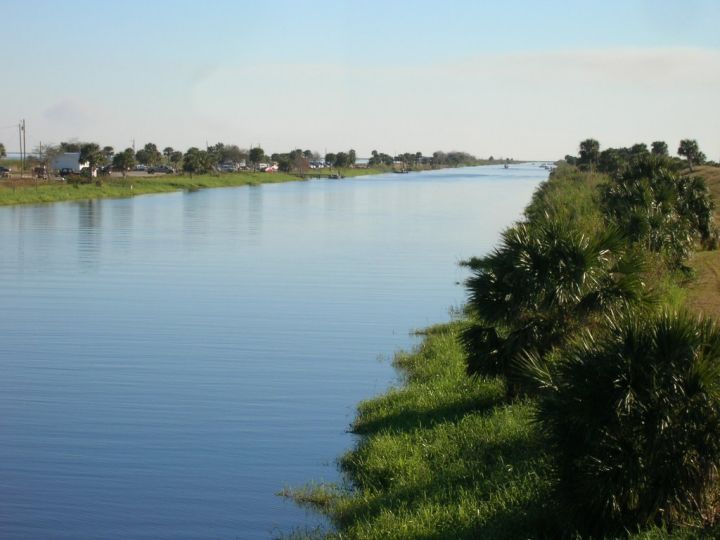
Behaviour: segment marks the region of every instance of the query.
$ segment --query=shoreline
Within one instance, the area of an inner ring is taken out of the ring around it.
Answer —
[[[14,178],[4,181],[0,188],[0,207],[28,204],[38,204],[112,198],[127,198],[142,195],[225,187],[255,186],[265,184],[305,181],[316,179],[330,179],[338,172],[334,170],[324,170],[320,172],[311,172],[302,176],[295,174],[279,172],[272,173],[243,171],[238,173],[206,174],[190,176],[184,175],[152,175],[98,178],[102,183],[69,184],[56,181],[37,181],[32,178]],[[341,179],[393,173],[394,167],[373,167],[369,168],[351,168],[340,170]],[[502,163],[481,161],[475,164],[452,167],[411,169],[407,172],[417,172],[466,167],[497,165]],[[514,161],[516,165],[524,162]]]
[[[502,376],[466,376],[466,353],[460,339],[467,321],[464,315],[447,323],[434,325],[418,333],[423,341],[411,350],[397,353],[393,362],[402,382],[359,403],[350,431],[358,436],[358,443],[337,460],[345,480],[339,484],[314,484],[285,489],[278,494],[325,515],[330,520],[330,530],[300,532],[298,538],[506,538],[563,537],[575,526],[566,519],[567,509],[557,495],[555,465],[548,451],[544,433],[535,416],[537,404],[534,398],[506,400],[506,382]],[[720,313],[719,277],[706,275],[720,264],[720,251],[697,250],[688,263],[698,270],[698,281],[688,281],[676,276],[648,276],[661,301],[668,307],[712,316]],[[588,173],[557,178],[539,188],[525,210],[546,208],[548,201],[582,206],[599,179]],[[698,522],[687,522],[670,533],[657,525],[627,531],[630,540],[659,540],[697,538],[720,534],[720,527]],[[720,197],[720,173],[706,168],[696,172],[707,179],[711,193]],[[700,305],[695,297],[702,297],[707,305]],[[715,217],[720,220],[720,212],[716,207]]]
[[[63,182],[49,181],[36,182],[33,178],[22,179],[22,184],[13,186],[6,183],[0,189],[0,206],[11,206],[27,204],[38,204],[112,198],[127,198],[143,195],[226,187],[237,187],[310,180],[314,178],[327,178],[328,174],[300,176],[286,173],[240,172],[217,175],[207,174],[190,176],[182,175],[156,175],[101,178],[102,183],[98,185],[94,182],[83,184],[68,184]],[[378,168],[369,169],[351,169],[342,173],[345,178],[382,174],[391,171]]]

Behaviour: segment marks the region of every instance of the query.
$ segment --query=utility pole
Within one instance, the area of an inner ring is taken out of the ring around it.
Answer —
[[[21,171],[20,178],[24,177],[24,156],[23,151],[24,129],[24,120],[20,120],[18,125],[19,145],[19,150],[21,165]]]
[[[22,123],[23,129],[22,127],[23,137],[23,170],[24,168],[27,153],[26,142],[26,130],[25,119],[23,119]]]

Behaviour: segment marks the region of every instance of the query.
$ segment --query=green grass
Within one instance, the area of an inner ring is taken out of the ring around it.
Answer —
[[[702,251],[694,253],[689,263],[695,274],[695,279],[686,287],[686,305],[689,310],[719,319],[720,315],[720,250]],[[699,166],[693,173],[685,172],[702,177],[706,183],[715,203],[715,224],[720,226],[720,167]]]
[[[423,342],[414,352],[399,354],[394,360],[404,379],[404,384],[360,405],[352,430],[361,435],[358,444],[339,461],[346,481],[344,485],[311,485],[298,489],[285,489],[282,494],[328,515],[334,528],[329,530],[294,531],[289,538],[375,539],[477,539],[580,538],[569,526],[555,495],[555,476],[545,451],[546,446],[534,418],[534,403],[530,400],[508,403],[504,399],[503,383],[498,379],[472,379],[465,376],[463,353],[457,338],[461,322],[430,328]],[[720,530],[709,531],[689,524],[669,532],[658,528],[627,535],[634,540],[672,540],[710,538]]]
[[[536,220],[546,214],[554,218],[559,218],[565,222],[574,223],[580,231],[593,233],[603,226],[603,216],[599,204],[599,195],[598,186],[609,180],[605,175],[599,174],[582,173],[575,168],[561,164],[553,174],[549,181],[543,183],[534,194],[531,202],[525,210],[525,214],[528,220]]]
[[[298,176],[284,173],[266,173],[240,172],[217,175],[197,175],[193,176],[157,175],[138,176],[124,178],[105,178],[99,187],[93,183],[73,185],[55,181],[37,183],[29,178],[22,180],[15,178],[10,181],[4,179],[0,184],[0,205],[28,204],[103,198],[115,198],[128,197],[145,194],[220,187],[228,187],[304,180]],[[345,177],[351,177],[383,173],[386,169],[370,168],[368,169],[350,169],[341,171]],[[309,174],[305,179],[311,179],[313,175]]]
[[[463,352],[457,340],[458,323],[433,328],[415,353],[398,355],[395,363],[404,375],[406,384],[374,399],[362,403],[352,430],[363,435],[357,447],[342,458],[341,467],[353,489],[330,486],[314,486],[288,492],[300,502],[312,505],[327,513],[338,530],[328,535],[333,538],[502,538],[532,537],[554,525],[548,521],[548,516],[557,514],[552,507],[548,467],[532,417],[532,404],[525,402],[505,404],[503,383],[497,379],[480,380],[468,378],[464,373]]]
[[[77,185],[70,185],[56,181],[38,182],[28,177],[21,179],[15,176],[11,179],[0,179],[0,205],[31,204],[105,198],[121,198],[146,194],[220,187],[231,187],[306,180],[317,178],[325,178],[338,172],[336,169],[311,169],[302,177],[295,174],[279,173],[246,172],[198,175],[192,177],[185,175],[148,175],[128,177],[124,179],[115,177],[102,179],[102,185],[98,186],[93,183]],[[344,168],[339,171],[344,178],[348,178],[392,172],[392,167],[379,166],[368,168]],[[15,170],[19,166],[17,161],[9,161]]]
[[[343,177],[348,178],[372,174],[380,174],[392,172],[392,167],[379,166],[378,167],[364,168],[341,168],[339,171]],[[311,169],[306,172],[306,177],[311,178],[326,178],[330,175],[337,174],[338,170],[334,168],[330,169],[326,168],[324,169]]]

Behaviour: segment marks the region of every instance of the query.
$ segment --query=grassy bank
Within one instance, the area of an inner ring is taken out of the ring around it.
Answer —
[[[315,486],[286,492],[299,502],[317,509],[329,516],[337,530],[320,534],[299,532],[297,538],[372,539],[478,539],[577,538],[555,494],[553,472],[538,424],[533,421],[534,403],[530,400],[507,403],[504,399],[503,382],[499,379],[470,379],[465,374],[464,354],[458,338],[461,322],[431,328],[419,347],[412,353],[398,355],[394,363],[405,379],[404,385],[360,404],[353,428],[362,438],[360,444],[341,458],[341,467],[348,481],[346,486]],[[670,531],[657,527],[628,533],[627,538],[641,540],[718,538],[720,528],[708,529],[696,522]]]
[[[720,319],[720,250],[702,251],[695,254],[690,264],[695,273],[695,279],[687,286],[687,306],[693,311]],[[695,174],[701,176],[706,182],[716,204],[720,204],[720,167],[701,166],[696,168]],[[720,208],[716,208],[715,217],[716,223],[720,225]]]
[[[106,198],[122,198],[146,194],[170,192],[181,190],[194,190],[218,187],[232,187],[307,180],[319,178],[332,178],[339,173],[342,178],[349,178],[393,172],[394,168],[386,165],[366,168],[321,169],[310,170],[304,175],[281,173],[246,172],[196,175],[192,177],[185,175],[149,175],[121,177],[104,177],[100,186],[93,183],[71,185],[58,181],[37,181],[30,178],[28,171],[25,178],[19,178],[19,173],[15,172],[12,178],[0,180],[0,206],[23,204],[31,204]],[[497,161],[479,160],[477,165],[501,164]],[[431,167],[412,168],[413,171],[432,170]],[[17,168],[17,162],[9,161],[11,167]]]
[[[322,537],[343,539],[404,538],[445,539],[495,538],[580,538],[557,491],[557,476],[544,432],[536,420],[536,398],[507,399],[505,379],[498,377],[467,377],[466,353],[460,338],[466,321],[462,320],[428,329],[416,351],[396,356],[395,365],[403,377],[402,385],[360,404],[352,429],[360,436],[357,446],[341,458],[340,465],[346,482],[341,486],[315,486],[288,490],[285,494],[328,515],[335,529],[321,533],[298,532],[297,537]],[[690,309],[694,312],[720,313],[720,251],[697,251],[687,262],[694,272],[667,271],[659,261],[646,269],[644,279],[659,306]],[[553,180],[540,187],[525,213],[530,221],[546,214],[562,214],[586,232],[602,228],[603,218],[598,199],[599,188],[608,182],[608,177],[567,169],[559,171]],[[712,518],[695,517],[669,528],[659,525],[630,528],[618,536],[639,539],[720,538],[720,528]],[[699,170],[714,194],[720,192],[720,169]]]
[[[144,194],[170,192],[181,190],[193,190],[220,187],[228,187],[297,181],[327,176],[327,172],[323,171],[316,174],[309,174],[304,177],[283,173],[262,173],[244,172],[215,175],[196,175],[192,177],[179,175],[147,175],[122,178],[104,178],[100,186],[93,183],[72,185],[57,181],[37,182],[30,178],[5,180],[0,184],[0,205],[8,205],[108,198],[130,197]],[[384,173],[389,170],[382,168],[369,168],[365,169],[349,169],[340,171],[344,177],[352,177]]]
[[[317,507],[329,515],[339,531],[330,538],[386,539],[401,538],[526,538],[541,530],[550,530],[549,517],[557,513],[548,497],[550,490],[546,463],[536,429],[531,420],[531,404],[527,402],[505,404],[503,382],[498,379],[470,379],[464,373],[464,354],[458,342],[458,323],[434,327],[429,330],[421,346],[414,353],[398,355],[394,363],[405,378],[405,385],[360,405],[353,430],[363,436],[360,445],[342,458],[341,465],[354,489],[317,486],[291,493],[297,500]]]

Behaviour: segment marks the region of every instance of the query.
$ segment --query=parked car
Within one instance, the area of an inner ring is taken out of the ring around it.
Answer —
[[[237,172],[238,168],[234,163],[223,163],[217,166],[217,171],[220,172],[224,172],[228,173],[233,172]]]
[[[5,178],[10,176],[11,171],[12,170],[8,168],[3,166],[0,166],[0,177],[1,177]]]
[[[147,173],[150,174],[159,173],[172,174],[176,172],[173,168],[166,165],[159,165],[157,166],[151,167],[147,169]]]
[[[147,171],[148,167],[146,165],[142,164],[138,164],[134,167],[134,171],[140,171],[138,172]]]

